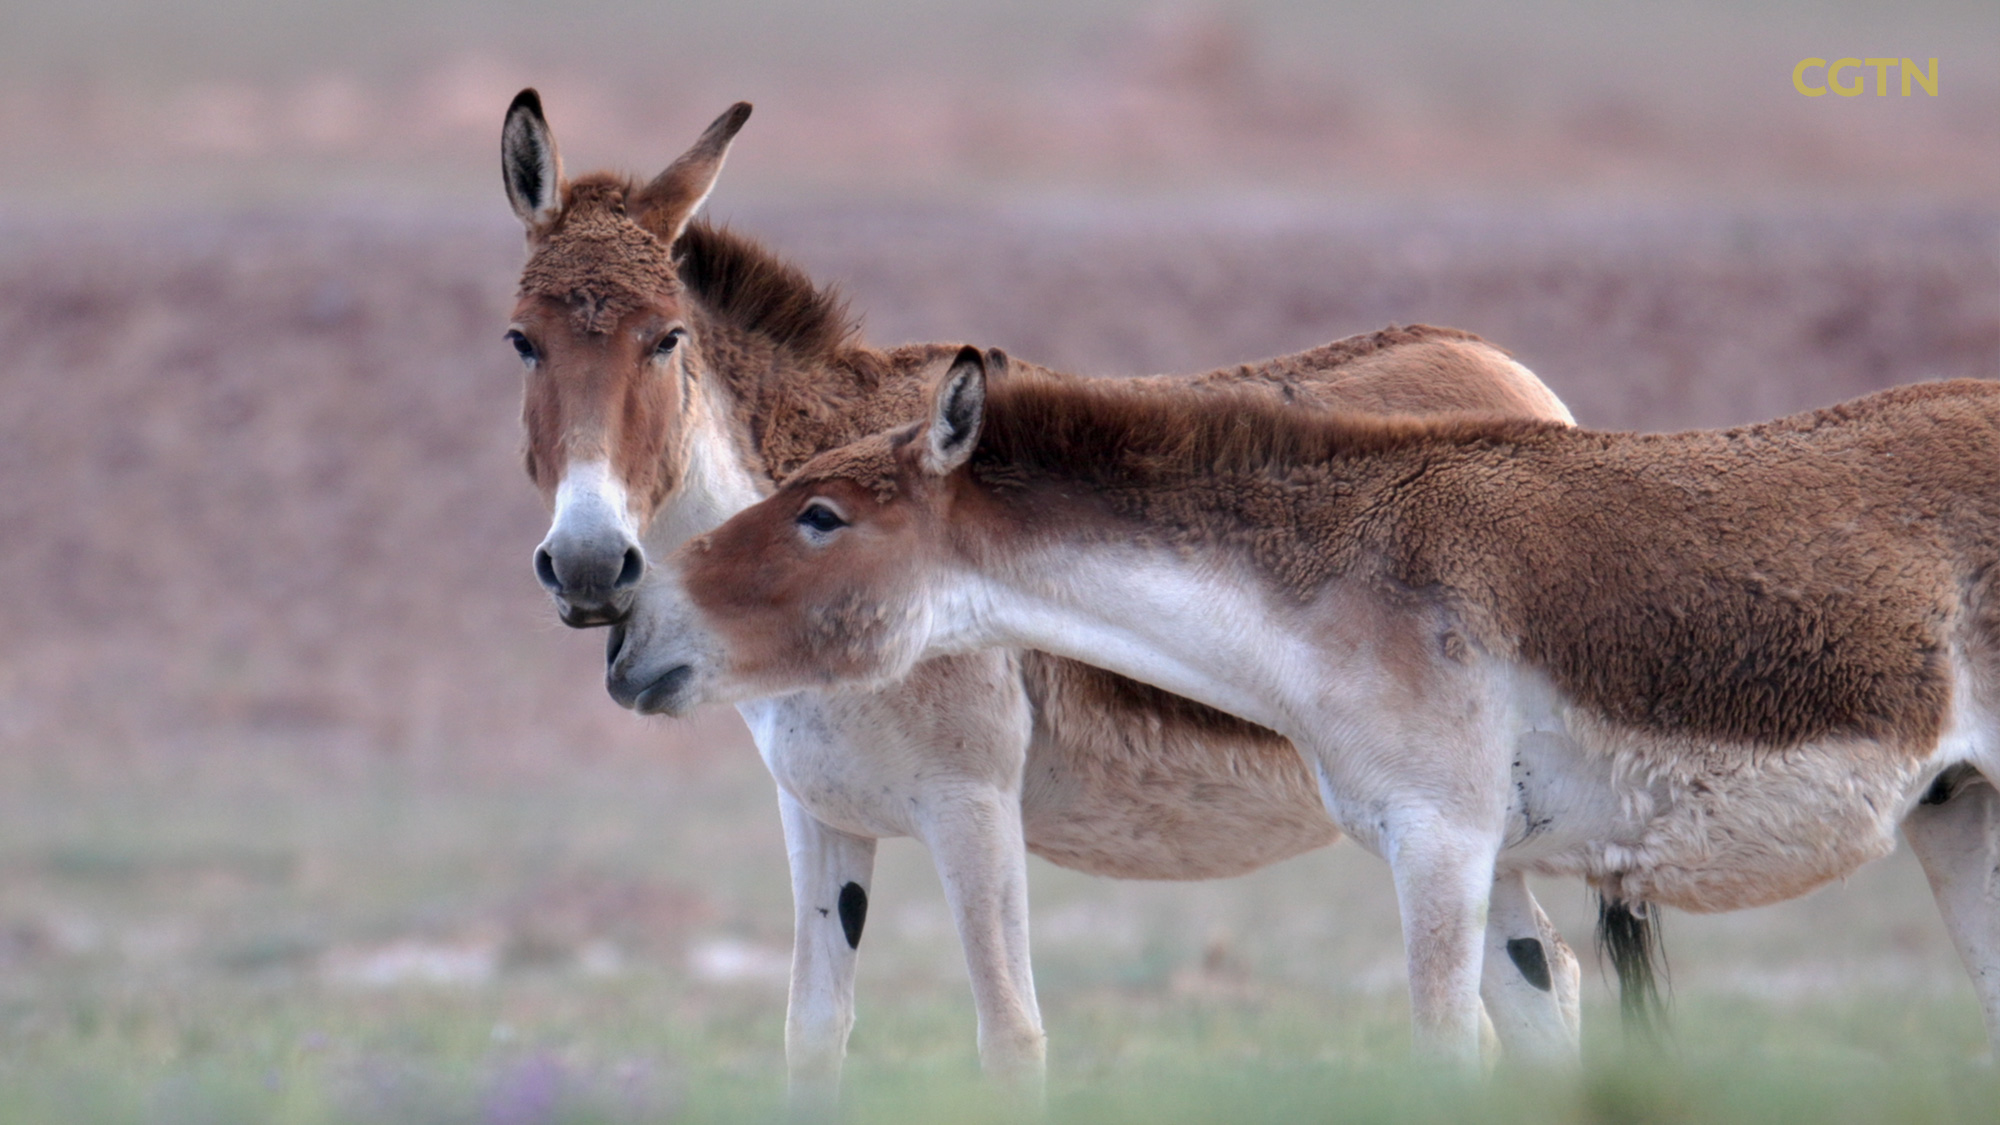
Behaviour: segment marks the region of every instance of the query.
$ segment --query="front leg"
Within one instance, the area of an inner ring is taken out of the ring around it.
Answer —
[[[1482,1025],[1486,1014],[1480,995],[1484,940],[1497,851],[1497,833],[1486,833],[1434,814],[1405,816],[1384,826],[1383,851],[1394,874],[1408,962],[1415,1047],[1419,1053],[1467,1070],[1479,1069]]]
[[[1989,1053],[2000,1054],[2000,792],[1985,778],[1976,775],[1940,786],[1910,813],[1903,825],[1904,833],[1928,878],[1945,925],[1973,981],[1986,1023]]]
[[[1018,794],[995,787],[970,782],[940,795],[921,829],[943,884],[964,949],[978,1018],[978,1046],[985,1073],[1015,1088],[1030,1099],[1039,1099],[1044,1082],[1046,1040],[1033,984],[1029,945],[1026,855]]]
[[[866,914],[877,841],[842,832],[820,822],[781,787],[779,801],[792,877],[795,906],[795,936],[786,1027],[786,1048],[790,1094],[794,1107],[821,1113],[837,1099],[843,1061],[854,1018],[854,985],[858,946]]]
[[[1580,1063],[1579,962],[1528,891],[1524,874],[1517,872],[1497,877],[1492,887],[1483,958],[1481,993],[1507,1058],[1547,1065],[1573,1067]]]

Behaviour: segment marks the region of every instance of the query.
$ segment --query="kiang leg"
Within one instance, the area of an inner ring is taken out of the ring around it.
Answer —
[[[2000,791],[1984,777],[1976,774],[1944,781],[1906,819],[1902,828],[1930,883],[1943,920],[1974,983],[1985,1021],[1989,1051],[2000,1055]]]
[[[1394,879],[1408,967],[1414,1045],[1418,1055],[1468,1071],[1480,1068],[1483,1031],[1496,1031],[1480,995],[1490,904],[1495,887],[1495,866],[1504,833],[1507,753],[1470,716],[1503,713],[1502,703],[1474,687],[1462,694],[1438,691],[1424,708],[1360,695],[1329,708],[1326,726],[1349,731],[1338,746],[1315,746],[1306,756],[1316,773],[1329,814],[1344,831],[1387,861]]]
[[[811,815],[790,794],[780,790],[779,799],[792,876],[795,905],[795,936],[786,1027],[786,1052],[793,1107],[823,1114],[837,1099],[843,1061],[854,1018],[854,983],[858,948],[866,915],[877,841],[830,828]]]
[[[1046,1039],[1035,994],[1030,957],[1026,857],[1018,795],[1000,787],[968,782],[941,794],[923,829],[954,917],[965,954],[977,1012],[979,1053],[984,1071],[1031,1098],[1039,1097],[1044,1077]]]
[[[1382,848],[1394,875],[1408,960],[1415,1045],[1420,1054],[1470,1069],[1479,1065],[1481,1024],[1486,1015],[1480,993],[1487,916],[1497,844],[1494,834],[1470,829],[1435,815],[1404,815],[1386,825]]]

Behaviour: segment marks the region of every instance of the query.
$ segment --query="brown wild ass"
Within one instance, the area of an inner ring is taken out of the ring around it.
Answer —
[[[1661,435],[1594,433],[1537,421],[1387,419],[1281,410],[1257,396],[1204,397],[1016,375],[987,384],[982,354],[966,348],[937,394],[931,417],[819,456],[762,501],[659,566],[612,676],[649,686],[661,711],[827,683],[892,683],[920,660],[1002,644],[1091,662],[1290,736],[1314,772],[1335,823],[1391,865],[1402,913],[1417,1043],[1459,1062],[1477,1053],[1488,888],[1525,871],[1582,876],[1613,902],[1725,911],[1795,897],[1889,851],[1900,823],[1918,848],[1993,1030],[2000,971],[1994,791],[2000,753],[2000,383],[1965,381],[1905,387],[1757,427]]]
[[[938,658],[871,693],[805,691],[740,707],[775,779],[794,877],[796,933],[786,1046],[795,1083],[808,1090],[836,1080],[852,1018],[853,972],[878,837],[914,835],[932,851],[963,942],[977,1006],[982,1061],[1000,1074],[1039,1073],[1044,1039],[1029,972],[1024,848],[1071,868],[1128,878],[1211,878],[1244,872],[1338,839],[1299,757],[1280,736],[1200,705],[1068,660],[1025,650]],[[732,107],[687,152],[647,184],[601,174],[566,181],[536,95],[525,90],[508,111],[502,148],[508,195],[528,231],[530,253],[509,338],[526,365],[527,471],[555,509],[534,566],[570,625],[622,622],[650,558],[658,558],[764,496],[814,454],[891,425],[918,420],[957,346],[913,345],[882,351],[861,344],[840,300],[747,240],[692,220],[750,107]],[[1466,334],[1414,326],[1355,337],[1293,356],[1199,375],[1128,380],[1125,385],[1255,394],[1302,407],[1413,413],[1474,411],[1569,422],[1560,401],[1506,354]],[[1577,963],[1516,877],[1495,886],[1486,1004],[1504,1048],[1520,1055],[1561,1057],[1575,1052]],[[619,702],[647,711],[659,709],[644,687],[611,682]]]

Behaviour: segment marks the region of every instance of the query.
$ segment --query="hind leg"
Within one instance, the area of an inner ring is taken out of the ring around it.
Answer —
[[[1572,1066],[1578,1062],[1580,968],[1576,958],[1528,891],[1524,873],[1501,874],[1494,882],[1488,916],[1481,980],[1481,996],[1506,1058],[1545,1065]]]
[[[1976,775],[1963,781],[1939,803],[1921,803],[1903,822],[1904,834],[1927,875],[1944,922],[1973,981],[1983,1011],[1990,1052],[2000,1053],[2000,792],[1986,779]]]

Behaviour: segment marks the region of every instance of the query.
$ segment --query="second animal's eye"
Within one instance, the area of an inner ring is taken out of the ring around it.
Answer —
[[[848,525],[846,520],[830,505],[821,501],[815,501],[807,506],[796,518],[796,524],[818,534],[824,535]]]
[[[538,361],[539,355],[533,343],[518,328],[507,331],[505,338],[514,348],[524,363],[532,365]]]
[[[686,330],[681,328],[674,328],[667,333],[654,345],[653,354],[655,358],[663,359],[670,355],[687,336]]]

